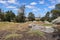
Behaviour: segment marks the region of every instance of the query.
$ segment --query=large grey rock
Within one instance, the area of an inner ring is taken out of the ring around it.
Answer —
[[[52,33],[56,30],[54,28],[50,27],[46,27],[46,30],[45,28],[44,32],[48,33]]]
[[[32,27],[32,30],[37,30],[44,31],[45,29],[45,27],[36,25]]]
[[[51,22],[55,24],[60,23],[60,17],[59,17],[55,19]]]
[[[51,27],[45,26],[47,27],[37,25],[33,25],[35,26],[32,26],[32,30],[39,30],[43,32],[49,33],[53,33],[55,29]]]

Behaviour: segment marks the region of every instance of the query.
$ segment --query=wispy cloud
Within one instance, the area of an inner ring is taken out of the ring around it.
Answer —
[[[34,6],[38,4],[35,2],[31,2],[30,4],[25,6],[27,8],[32,9],[36,7]]]
[[[53,4],[54,2],[55,4],[56,0],[48,0],[49,2]]]
[[[57,3],[60,3],[60,0],[56,0]]]
[[[33,8],[35,7],[31,5],[27,5],[24,7],[32,9]]]
[[[52,4],[60,3],[60,0],[47,0]]]
[[[4,1],[0,0],[0,3],[5,4],[6,4],[6,1]]]
[[[46,8],[43,9],[45,13],[49,10]]]
[[[8,6],[5,8],[17,8],[14,6]]]
[[[45,11],[47,11],[47,8],[44,8]]]
[[[55,7],[55,5],[51,5],[53,6],[48,6],[48,8],[54,9]]]
[[[16,8],[12,10],[16,10],[17,12],[18,8]]]
[[[6,2],[11,3],[16,3],[16,0],[9,0]]]
[[[8,0],[7,3],[19,5],[20,4],[16,1],[18,0]]]
[[[18,5],[19,3],[18,4],[17,0],[0,0],[0,3],[5,5],[14,4]]]
[[[40,11],[38,10],[40,9],[34,9],[31,11],[36,12]]]
[[[44,4],[45,2],[46,1],[43,0],[39,1],[39,4]]]
[[[13,9],[11,10],[17,11],[19,9],[17,7],[13,6],[8,6],[5,8],[9,9]]]
[[[19,7],[19,2],[18,4],[17,0],[0,0],[0,4],[3,4],[4,7],[8,9],[17,10],[19,10],[15,7],[17,6],[8,5],[11,4],[18,5]]]
[[[32,2],[32,3],[29,4],[31,5],[36,5],[37,3],[36,2]]]
[[[32,9],[33,12],[37,12],[41,10],[42,9],[36,7]]]

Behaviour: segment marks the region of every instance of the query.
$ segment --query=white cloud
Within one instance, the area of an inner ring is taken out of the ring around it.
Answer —
[[[57,1],[55,0],[47,0],[51,2],[51,3],[55,3]]]
[[[58,4],[59,2],[60,4],[60,0],[56,0]]]
[[[38,2],[40,3],[38,4],[44,4],[46,2],[43,0]]]
[[[16,5],[20,4],[18,3],[17,0],[0,0],[0,4],[1,3],[5,5],[10,3],[14,4],[18,4]]]
[[[33,8],[32,10],[33,12],[37,12],[41,10],[40,8]]]
[[[32,9],[36,7],[34,6],[38,3],[35,2],[34,2],[30,3],[31,4],[24,6],[27,8]]]
[[[16,1],[18,0],[9,0],[7,2],[12,4],[21,5]]]
[[[60,3],[60,0],[47,0],[50,1],[53,5],[53,3],[56,4],[56,3]]]
[[[16,3],[16,0],[9,0],[6,2],[11,3]]]
[[[8,6],[5,8],[15,10],[17,11],[19,9],[17,7],[13,6]]]
[[[20,6],[20,4],[21,3],[17,2],[17,0],[8,0],[7,2],[11,4],[14,4]]]
[[[47,8],[44,8],[45,11],[47,11]]]
[[[46,8],[44,8],[44,11],[47,12],[49,10]]]
[[[12,9],[14,10],[18,10],[18,8],[14,8],[16,9]]]
[[[24,7],[32,9],[33,8],[35,7],[31,5],[27,5]]]
[[[0,0],[0,3],[5,4],[6,4],[6,1],[4,1]]]
[[[31,10],[34,12],[37,12],[37,10],[35,9]]]
[[[32,2],[32,3],[29,4],[31,5],[36,5],[37,3],[36,2]]]
[[[53,6],[49,6],[47,7],[52,9],[55,8],[55,5],[51,5]]]
[[[17,7],[14,6],[8,6],[5,8],[11,8],[12,9]]]

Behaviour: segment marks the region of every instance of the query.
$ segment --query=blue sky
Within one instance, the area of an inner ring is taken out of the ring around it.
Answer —
[[[33,12],[34,13],[36,17],[43,16],[45,15],[47,11],[52,11],[50,10],[54,9],[56,4],[60,3],[60,0],[0,0],[0,8],[5,12],[9,10],[12,10],[16,15],[18,12],[18,10],[21,5],[25,4],[26,9],[25,10],[26,16],[27,16],[29,12]]]

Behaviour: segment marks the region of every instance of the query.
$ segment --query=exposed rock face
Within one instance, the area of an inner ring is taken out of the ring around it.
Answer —
[[[54,32],[54,28],[46,26],[45,27],[43,26],[38,25],[34,24],[30,24],[29,27],[30,28],[33,30],[39,30],[43,32],[50,33]]]
[[[30,25],[32,30],[39,30],[45,33],[46,40],[60,40],[60,32],[59,34],[60,31],[59,31],[56,29],[52,27],[45,26],[44,28],[44,26],[40,26],[35,24],[32,24]]]
[[[60,17],[57,18],[52,21],[52,23],[56,24],[60,23]]]

